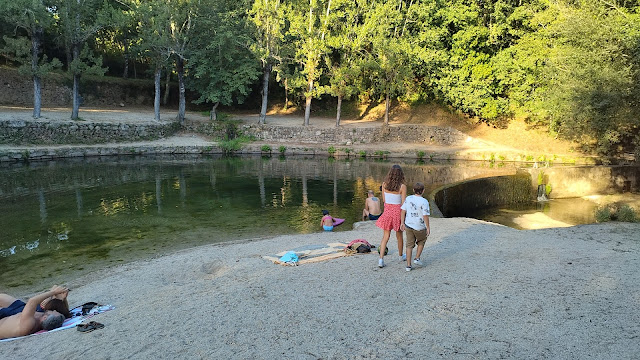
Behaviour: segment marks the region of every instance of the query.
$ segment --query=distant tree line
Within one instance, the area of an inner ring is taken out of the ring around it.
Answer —
[[[84,74],[105,74],[104,58],[122,71],[122,77],[130,77],[132,64],[143,64],[155,82],[155,116],[159,120],[163,75],[177,77],[179,93],[178,119],[184,121],[186,88],[197,94],[195,102],[210,105],[214,117],[217,106],[242,103],[255,86],[263,90],[259,122],[265,122],[270,84],[276,83],[285,92],[286,100],[299,99],[305,104],[304,126],[309,124],[312,100],[333,97],[337,104],[336,123],[339,127],[342,100],[385,102],[384,122],[388,124],[390,103],[397,99],[410,103],[436,102],[497,127],[505,126],[513,118],[523,118],[533,126],[545,126],[556,136],[573,140],[602,155],[633,151],[640,154],[640,71],[640,0],[3,0],[0,22],[2,56],[20,67],[21,73],[34,79],[34,117],[40,117],[40,81],[48,73],[57,69],[69,72],[73,79],[73,118],[78,118],[79,98],[78,82]]]

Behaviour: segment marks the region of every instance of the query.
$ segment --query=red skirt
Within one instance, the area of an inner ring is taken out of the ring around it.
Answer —
[[[376,222],[376,226],[384,230],[390,230],[399,231],[401,223],[401,204],[385,204],[383,212]]]

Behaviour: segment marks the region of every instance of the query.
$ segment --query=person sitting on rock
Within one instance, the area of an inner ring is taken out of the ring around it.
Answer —
[[[363,211],[363,220],[377,220],[380,216],[382,212],[379,198],[375,197],[373,190],[368,190],[367,197]]]

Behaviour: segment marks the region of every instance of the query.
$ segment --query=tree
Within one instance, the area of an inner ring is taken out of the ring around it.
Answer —
[[[137,32],[140,38],[140,42],[136,50],[149,58],[154,70],[154,120],[160,121],[161,78],[162,68],[167,68],[172,52],[173,41],[170,36],[171,13],[171,9],[164,0],[142,2],[136,6],[136,12],[140,18],[139,25]]]
[[[402,0],[398,3],[389,2],[383,3],[374,3],[368,13],[362,31],[369,35],[369,47],[370,51],[367,57],[366,69],[375,92],[383,96],[385,100],[385,106],[384,125],[388,125],[391,99],[403,94],[406,89],[406,82],[411,79],[411,70],[408,55],[411,49],[410,43],[405,35],[405,29],[404,25],[408,19],[406,15],[406,4]]]
[[[170,10],[169,27],[169,36],[172,44],[170,51],[175,60],[175,64],[178,81],[179,101],[177,118],[180,124],[184,125],[186,107],[185,88],[185,63],[188,58],[192,33],[196,27],[194,20],[198,18],[196,12],[197,8],[191,0],[175,0],[175,1],[166,2]],[[201,27],[200,30],[205,31]]]
[[[73,78],[73,99],[71,119],[78,119],[80,102],[79,89],[81,75],[104,75],[106,69],[102,67],[102,56],[96,56],[87,45],[87,41],[110,22],[109,18],[111,9],[107,4],[97,0],[59,0],[53,8],[60,23],[61,34],[67,47],[67,51],[71,56],[71,61],[68,68]]]
[[[320,67],[323,54],[326,52],[326,42],[325,38],[328,27],[328,21],[331,10],[331,0],[308,0],[308,2],[304,2],[294,5],[291,14],[291,26],[289,31],[289,35],[292,39],[296,49],[295,62],[302,69],[301,73],[306,79],[306,89],[304,93],[305,99],[305,108],[304,127],[309,125],[311,105],[312,98],[320,95],[319,89],[315,85],[323,70]]]
[[[282,41],[286,28],[285,14],[286,14],[288,7],[279,0],[255,0],[249,13],[250,19],[255,26],[255,41],[252,47],[255,56],[259,58],[262,66],[262,94],[261,107],[259,119],[260,125],[265,123],[267,107],[269,87],[269,82],[273,69],[281,63],[281,51]]]
[[[328,68],[329,82],[322,92],[337,97],[336,126],[340,125],[342,101],[344,98],[349,99],[360,90],[359,85],[362,74],[362,65],[360,60],[365,52],[364,45],[364,37],[359,37],[359,30],[363,24],[365,12],[367,8],[366,0],[362,0],[354,2],[343,0],[337,0],[334,4],[335,8],[328,20],[329,28],[327,39],[328,49],[325,62]]]
[[[53,24],[53,15],[43,0],[15,0],[7,3],[0,15],[7,22],[15,26],[17,38],[11,38],[4,35],[5,46],[2,52],[20,64],[19,72],[32,77],[34,89],[33,100],[33,117],[37,119],[41,116],[41,79],[53,69],[62,66],[56,57],[48,61],[46,54],[40,54],[45,30]],[[23,31],[27,37],[18,36],[18,30]]]
[[[233,1],[209,0],[200,4],[198,24],[201,31],[197,32],[191,40],[193,44],[188,67],[190,88],[196,91],[200,96],[194,103],[212,103],[211,118],[215,121],[218,104],[230,105],[235,101],[242,103],[250,91],[252,83],[258,78],[257,62],[249,48],[250,37],[244,4]]]

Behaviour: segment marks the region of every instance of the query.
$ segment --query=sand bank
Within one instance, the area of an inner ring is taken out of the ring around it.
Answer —
[[[466,218],[432,219],[433,230],[424,255],[425,266],[406,273],[392,239],[386,268],[377,268],[376,254],[358,255],[294,267],[276,266],[260,256],[302,246],[363,238],[377,245],[382,233],[369,222],[352,231],[285,236],[262,240],[200,247],[91,274],[70,283],[72,305],[93,301],[112,304],[117,308],[93,319],[106,324],[105,328],[89,333],[67,330],[0,344],[0,352],[5,359],[274,359],[374,359],[437,358],[476,359],[500,358],[633,359],[640,351],[640,225],[615,223],[523,231]]]

